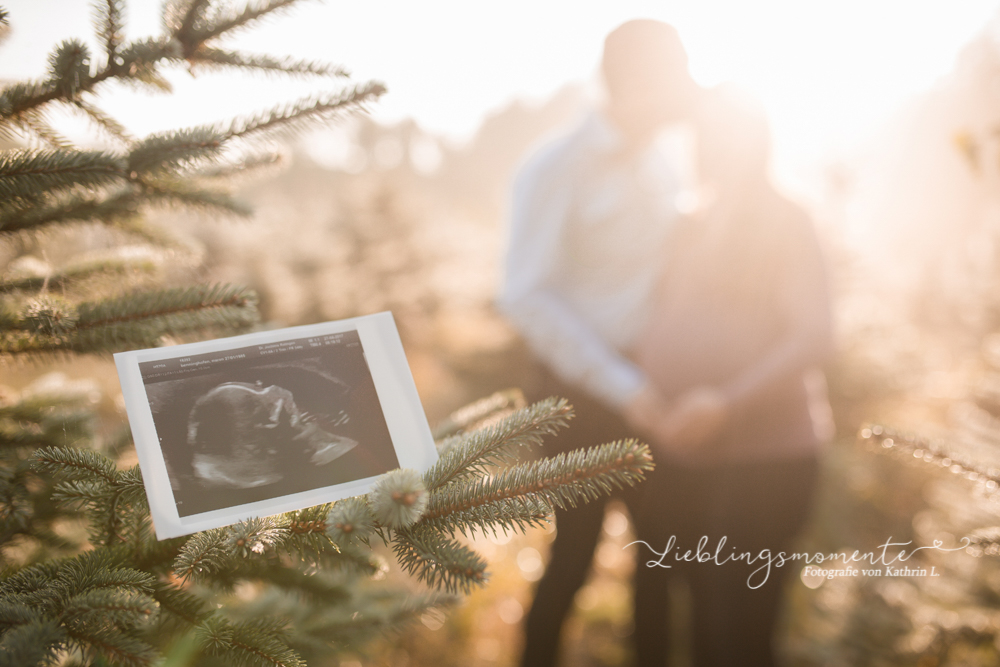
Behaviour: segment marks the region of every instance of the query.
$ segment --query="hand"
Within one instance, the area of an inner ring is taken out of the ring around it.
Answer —
[[[722,430],[731,415],[731,408],[724,394],[718,390],[710,387],[698,387],[687,392],[678,399],[670,411],[661,418],[655,432],[671,449],[680,453],[699,449],[717,436]]]

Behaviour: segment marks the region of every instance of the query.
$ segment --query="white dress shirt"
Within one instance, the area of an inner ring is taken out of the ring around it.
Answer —
[[[678,213],[676,203],[681,190],[681,151],[669,142],[657,141],[644,150],[624,152],[618,131],[598,113],[591,114],[576,130],[543,147],[520,169],[513,186],[504,279],[498,304],[537,355],[560,379],[582,388],[614,409],[622,409],[638,392],[646,381],[642,371],[624,355],[634,341],[648,312],[652,289],[661,271],[667,234]]]

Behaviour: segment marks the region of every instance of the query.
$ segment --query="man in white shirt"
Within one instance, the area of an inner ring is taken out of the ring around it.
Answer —
[[[661,271],[666,239],[675,218],[682,183],[677,165],[655,140],[661,129],[686,120],[698,90],[688,74],[686,55],[675,30],[661,21],[628,21],[606,37],[601,69],[607,89],[606,103],[573,132],[544,147],[527,162],[516,177],[513,191],[505,277],[498,303],[542,365],[546,379],[539,395],[565,395],[574,404],[578,417],[555,445],[561,449],[574,449],[628,437],[640,430],[652,433],[668,407],[638,366],[626,356],[647,316],[653,288]],[[555,665],[560,627],[587,572],[601,528],[604,505],[597,501],[569,512],[557,512],[557,536],[548,567],[527,620],[523,665]],[[665,629],[647,628],[641,622],[642,593],[637,590],[635,638],[638,664],[657,654]],[[635,516],[636,494],[622,496]]]

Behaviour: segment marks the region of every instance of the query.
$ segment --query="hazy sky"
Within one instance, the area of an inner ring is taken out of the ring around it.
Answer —
[[[390,92],[373,111],[377,119],[395,120],[410,114],[426,129],[460,139],[471,135],[483,114],[515,98],[541,99],[568,81],[592,80],[604,34],[626,19],[649,15],[675,24],[689,52],[692,72],[704,84],[736,79],[757,92],[772,116],[779,153],[806,158],[841,149],[951,69],[958,51],[996,14],[997,2],[984,0],[707,0],[574,2],[569,0],[508,0],[502,4],[451,0],[355,0],[351,2],[307,2],[287,16],[245,34],[235,43],[247,49],[328,60],[347,65],[356,79],[377,78],[388,84]],[[171,76],[179,95],[150,100],[121,93],[105,106],[122,115],[137,132],[214,120],[317,89],[314,81],[289,86],[266,78],[246,77],[224,80],[206,75],[193,79],[184,71]],[[0,0],[10,13],[14,31],[0,50],[0,78],[36,76],[44,71],[47,51],[61,38],[91,36],[90,5],[84,0]],[[160,0],[132,0],[129,4],[129,36],[138,37],[158,32]]]

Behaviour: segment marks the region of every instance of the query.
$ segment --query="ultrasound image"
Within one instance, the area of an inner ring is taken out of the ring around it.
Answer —
[[[374,476],[399,466],[357,332],[348,332],[333,336],[250,347],[142,366],[144,383],[179,516],[188,516]]]

